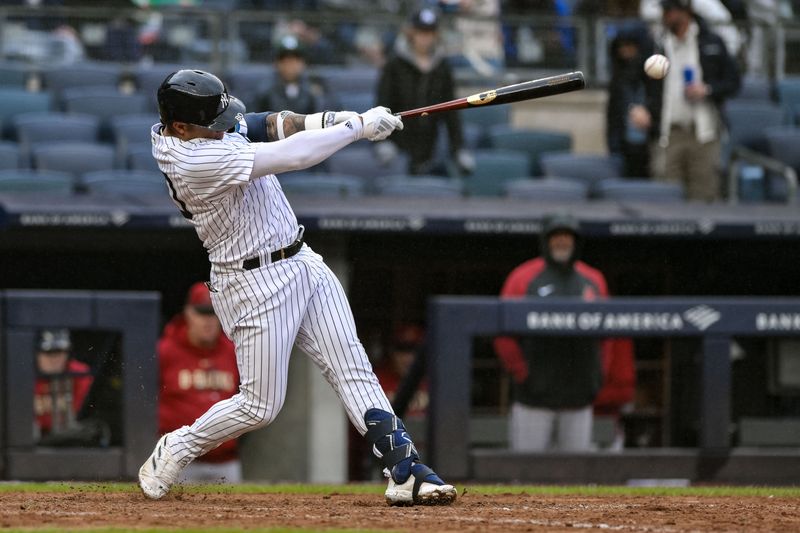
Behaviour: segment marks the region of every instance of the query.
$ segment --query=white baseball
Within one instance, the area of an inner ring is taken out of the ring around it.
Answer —
[[[650,78],[657,79],[663,79],[666,75],[670,66],[670,62],[664,55],[658,54],[653,54],[645,61],[644,68],[645,72]]]

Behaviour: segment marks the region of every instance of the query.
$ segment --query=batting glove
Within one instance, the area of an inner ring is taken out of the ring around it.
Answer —
[[[363,125],[362,137],[372,141],[380,141],[386,139],[394,130],[403,130],[403,124],[401,118],[392,114],[390,109],[380,106],[371,109],[361,114]]]
[[[358,113],[350,111],[326,111],[322,112],[306,115],[305,120],[305,130],[326,128],[345,122],[351,118],[356,117]]]

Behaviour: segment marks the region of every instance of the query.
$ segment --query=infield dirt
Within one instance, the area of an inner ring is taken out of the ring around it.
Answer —
[[[540,496],[533,494],[500,494],[486,495],[467,492],[451,507],[424,507],[394,508],[386,506],[381,495],[364,494],[292,495],[270,494],[202,494],[177,492],[160,501],[147,501],[137,492],[93,492],[77,489],[72,492],[6,492],[0,495],[0,528],[87,528],[108,527],[137,529],[144,528],[191,528],[206,527],[239,528],[298,527],[314,529],[356,529],[398,531],[574,531],[578,529],[599,529],[617,531],[675,532],[694,531],[800,531],[800,499],[775,497],[604,496],[600,497]]]

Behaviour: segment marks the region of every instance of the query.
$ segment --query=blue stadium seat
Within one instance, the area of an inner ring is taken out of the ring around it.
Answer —
[[[97,87],[86,87],[65,90],[63,96],[64,107],[67,112],[91,114],[98,117],[104,121],[109,121],[113,116],[142,114],[147,112],[147,99],[145,95],[140,93],[125,94],[113,88]]]
[[[248,110],[257,112],[264,111],[281,111],[279,110],[264,110],[256,108],[257,100],[271,85],[275,77],[275,71],[273,65],[261,64],[233,65],[222,77],[230,93],[244,102]]]
[[[87,62],[60,66],[46,69],[42,73],[43,87],[59,97],[66,89],[96,86],[102,86],[115,89],[119,86],[121,75],[121,68],[117,65],[109,63],[91,63]]]
[[[21,155],[21,149],[17,143],[9,141],[0,141],[0,169],[15,169],[29,165],[24,165],[24,160]]]
[[[346,67],[338,66],[319,66],[314,68],[312,74],[320,79],[323,83],[327,91],[338,94],[367,92],[373,95],[373,101],[376,91],[380,72],[376,67],[366,66],[359,66]]]
[[[534,200],[545,202],[566,202],[583,201],[588,198],[588,186],[582,182],[568,179],[556,178],[538,178],[536,179],[524,179],[508,181],[505,185],[505,193],[506,197]]]
[[[347,196],[362,196],[366,190],[364,180],[358,176],[337,174],[293,172],[277,175],[283,191],[289,194],[294,194],[312,196],[326,196],[330,197]]]
[[[35,169],[40,170],[50,170],[67,172],[73,175],[76,180],[85,173],[96,170],[110,170],[114,168],[114,150],[112,146],[98,143],[63,142],[55,142],[42,145],[36,145],[31,148]]]
[[[788,114],[793,123],[800,124],[800,76],[791,76],[778,81],[776,89],[778,101]]]
[[[761,76],[746,75],[742,79],[741,87],[736,96],[737,99],[745,100],[766,101],[771,101],[773,97],[773,88],[771,80],[767,77]]]
[[[152,154],[152,147],[149,145],[138,145],[134,146],[129,146],[127,154],[127,167],[132,170],[142,170],[154,172],[161,172],[155,159]]]
[[[417,175],[396,175],[380,177],[376,182],[376,193],[383,196],[434,198],[456,198],[463,196],[464,186],[460,179],[454,178],[446,178],[439,176]]]
[[[480,106],[459,111],[461,120],[464,125],[471,124],[476,125],[480,128],[481,136],[478,140],[479,146],[489,146],[488,135],[490,128],[501,125],[510,125],[510,105],[502,105],[500,106],[480,107]]]
[[[145,95],[149,102],[148,109],[149,112],[157,112],[157,101],[156,96],[158,88],[168,75],[178,70],[184,69],[186,65],[178,64],[157,63],[149,66],[141,66],[135,69],[133,73],[134,82],[137,88],[137,92]]]
[[[541,154],[548,152],[568,152],[572,150],[572,136],[568,133],[546,130],[528,130],[514,129],[507,125],[501,125],[490,128],[488,135],[489,143],[492,148],[514,150],[526,152],[529,156],[530,176],[542,176],[540,161]]]
[[[383,166],[375,157],[374,147],[370,144],[361,143],[349,146],[331,155],[325,162],[326,167],[330,172],[335,174],[354,175],[363,178],[369,182],[380,176],[403,174],[408,171],[408,157],[403,153],[398,153],[396,157]]]
[[[498,196],[503,194],[505,182],[530,176],[528,155],[522,152],[509,150],[483,149],[472,152],[475,158],[475,168],[471,174],[464,176],[465,190],[468,195],[481,196],[489,195]]]
[[[724,152],[723,160],[727,162],[727,154],[737,146],[743,146],[762,153],[767,153],[767,146],[764,131],[768,128],[782,125],[786,123],[786,113],[781,106],[768,102],[734,99],[728,101],[725,106],[728,128],[728,138]]]
[[[783,127],[769,128],[764,131],[767,142],[769,155],[792,167],[800,174],[800,127],[788,126]]]
[[[117,156],[120,166],[125,166],[129,152],[133,149],[140,149],[144,148],[149,150],[151,146],[150,130],[153,125],[159,122],[159,117],[154,114],[144,114],[140,115],[123,115],[110,118],[110,128],[117,151]]]
[[[46,92],[31,92],[17,88],[12,88],[0,87],[0,123],[3,127],[3,135],[7,138],[13,138],[14,133],[11,119],[15,116],[23,113],[34,112],[43,112],[51,110],[53,105],[51,95]]]
[[[540,163],[545,176],[577,179],[590,185],[602,179],[622,177],[622,161],[619,157],[605,155],[579,154],[551,152],[540,155]]]
[[[337,98],[342,110],[347,110],[362,113],[375,106],[375,94],[372,92],[354,92],[350,93],[337,94]]]
[[[0,64],[0,86],[22,89],[25,89],[29,81],[35,74],[30,65],[23,62],[4,62]]]
[[[656,203],[663,203],[682,202],[685,197],[685,192],[680,184],[676,183],[643,179],[612,178],[602,180],[595,184],[595,191],[598,198],[610,200],[651,202]]]
[[[168,187],[165,180],[161,174],[145,171],[115,170],[113,171],[97,171],[84,174],[81,179],[81,184],[89,193],[100,194],[126,194],[160,196],[166,197],[168,193]]]
[[[19,141],[23,157],[30,162],[32,147],[38,144],[54,142],[84,142],[91,143],[98,142],[100,120],[95,116],[83,114],[72,114],[57,112],[45,112],[43,113],[27,113],[15,116],[13,122],[16,137]]]
[[[49,171],[26,169],[15,169],[13,170],[0,170],[0,193],[52,194],[71,195],[74,189],[74,179],[69,173],[54,171]]]

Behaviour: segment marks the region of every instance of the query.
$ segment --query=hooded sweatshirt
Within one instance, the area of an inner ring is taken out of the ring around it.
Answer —
[[[160,371],[159,432],[163,434],[192,423],[218,401],[229,398],[237,392],[239,380],[234,344],[222,333],[213,348],[207,349],[194,346],[189,341],[187,333],[188,326],[183,315],[178,313],[166,326],[158,345]],[[203,462],[217,463],[237,459],[237,442],[234,438],[196,460]]]

